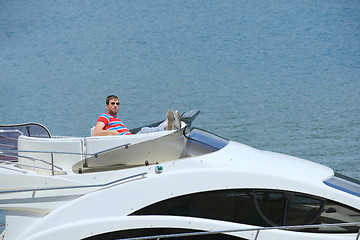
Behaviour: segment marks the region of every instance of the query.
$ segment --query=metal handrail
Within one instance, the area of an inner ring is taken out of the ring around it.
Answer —
[[[96,157],[97,158],[99,154],[102,154],[110,151],[113,150],[120,148],[125,147],[126,150],[130,144],[131,146],[131,143],[125,143],[127,144],[123,144],[115,147],[110,148],[97,152],[93,154],[90,154]]]
[[[256,240],[257,240],[260,231],[271,230],[293,230],[307,228],[307,229],[311,228],[328,227],[343,227],[356,226],[360,226],[360,222],[355,222],[353,223],[343,223],[329,224],[307,225],[287,226],[271,227],[249,228],[239,229],[214,231],[200,232],[185,233],[173,234],[159,235],[143,237],[127,238],[115,239],[118,240],[146,240],[155,239],[160,240],[166,238],[186,237],[193,236],[197,236],[210,235],[227,233],[242,232],[256,231],[257,233],[255,239]],[[360,234],[360,228],[357,234],[356,238],[353,240],[359,240]]]
[[[94,153],[81,153],[71,152],[51,151],[47,151],[25,150],[2,150],[1,149],[0,154],[10,156],[24,158],[35,161],[39,161],[43,163],[47,164],[51,166],[51,168],[44,168],[36,166],[32,166],[18,163],[13,163],[15,164],[29,167],[37,169],[47,170],[52,171],[53,176],[55,171],[54,167],[60,170],[59,172],[65,173],[61,167],[57,166],[53,163],[53,154],[67,154],[74,155],[89,156],[93,156],[96,158],[100,155],[110,151],[113,150],[124,147],[127,149],[130,144],[131,146],[131,143],[127,143],[118,146],[107,149]],[[18,155],[14,155],[14,153],[44,153],[51,154],[51,159],[52,159],[51,163],[42,159],[25,156]],[[0,159],[0,163],[7,163],[7,161],[1,161]],[[7,168],[8,169],[16,171],[15,169]]]
[[[5,151],[0,151],[1,154],[7,156],[18,157],[27,159],[35,161],[39,161],[45,164],[50,165],[53,167],[54,167],[61,170],[62,172],[62,168],[55,165],[44,160],[39,158],[35,158],[26,156],[16,155],[5,153],[3,152]],[[19,163],[18,163],[16,162],[17,165],[24,165]],[[5,163],[8,161],[2,161],[0,162],[5,162]],[[5,150],[8,151],[12,151],[10,150]],[[34,167],[36,166],[31,166]]]
[[[83,185],[72,186],[56,187],[41,188],[31,189],[26,189],[10,190],[0,191],[0,194],[7,193],[30,192],[37,191],[57,190],[62,189],[60,190],[69,189],[84,188],[103,187],[107,187],[114,184],[124,181],[134,178],[139,177],[145,178],[145,177],[147,174],[147,172],[143,172],[138,174],[137,174],[122,178],[109,182],[101,184]]]
[[[14,171],[20,172],[24,174],[28,173],[25,171],[12,168],[4,166],[1,166],[0,164],[0,168],[1,168]]]
[[[55,172],[66,173],[60,168],[59,168],[60,170],[51,169],[37,166],[27,165],[29,164],[24,164],[16,162],[15,163],[11,162],[15,165],[22,166],[30,168],[35,168],[43,170],[53,170],[54,172],[57,171]],[[0,159],[0,163],[7,163],[7,161],[1,160]],[[7,168],[8,169],[16,171],[20,171],[16,169]],[[26,173],[26,171],[22,171],[20,172]],[[0,167],[4,168],[6,167],[1,166]]]
[[[23,133],[17,129],[13,129],[9,130],[0,129],[0,133],[20,133],[20,135],[23,135]],[[0,137],[2,137],[6,138],[7,137],[1,136]]]
[[[10,152],[8,153],[15,152],[34,153],[45,153],[62,154],[71,154],[75,155],[92,156],[96,156],[112,150],[124,147],[127,148],[132,143],[127,143],[115,147],[106,149],[95,153],[82,153],[70,152],[52,151],[45,151],[27,150],[1,150],[0,152]]]

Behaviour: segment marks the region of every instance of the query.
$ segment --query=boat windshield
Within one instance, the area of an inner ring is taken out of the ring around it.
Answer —
[[[229,140],[226,139],[221,137],[214,134],[198,128],[192,128],[190,132],[186,133],[184,133],[185,137],[187,138],[189,142],[195,142],[207,148],[212,151],[216,151],[221,149],[227,145],[229,141]]]
[[[32,137],[51,138],[50,132],[42,125],[37,123],[23,123],[25,124],[7,125],[0,125],[0,160],[11,161],[17,161],[17,146],[18,136],[23,135]]]
[[[339,190],[349,193],[358,197],[360,197],[360,181],[356,180],[340,174],[336,173],[334,177],[326,181],[324,181],[325,184]]]

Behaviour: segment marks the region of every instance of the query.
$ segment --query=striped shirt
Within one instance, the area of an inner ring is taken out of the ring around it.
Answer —
[[[107,130],[115,130],[119,132],[119,135],[132,135],[132,134],[122,122],[118,117],[115,117],[107,113],[102,113],[104,114],[100,115],[97,121],[100,121],[105,123],[105,127],[102,129]]]

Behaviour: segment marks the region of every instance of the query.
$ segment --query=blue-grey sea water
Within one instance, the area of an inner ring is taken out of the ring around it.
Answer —
[[[131,128],[164,119],[168,107],[185,111],[198,108],[201,112],[194,125],[230,139],[261,149],[279,152],[307,159],[326,165],[343,174],[360,180],[360,101],[360,0],[243,1],[239,0],[226,1],[168,1],[164,0],[146,1],[112,1],[86,0],[72,1],[36,0],[32,1],[16,0],[1,0],[0,5],[0,124],[38,122],[46,126],[53,135],[89,136],[89,129],[95,125],[98,115],[105,111],[105,97],[113,93],[119,96],[121,102],[119,116],[126,125]]]

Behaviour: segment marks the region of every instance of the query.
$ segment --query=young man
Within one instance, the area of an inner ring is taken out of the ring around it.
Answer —
[[[120,103],[118,97],[114,95],[111,95],[106,98],[106,105],[107,113],[104,113],[98,117],[97,123],[94,130],[92,134],[94,136],[98,136],[121,135],[133,135],[117,116],[118,111]],[[176,128],[181,128],[181,119],[180,114],[177,110],[175,114],[174,114],[173,110],[170,109],[167,114],[167,120],[165,121],[157,127],[150,128],[146,127],[142,128],[139,133],[146,133],[162,131],[167,130],[171,130],[175,127]]]

